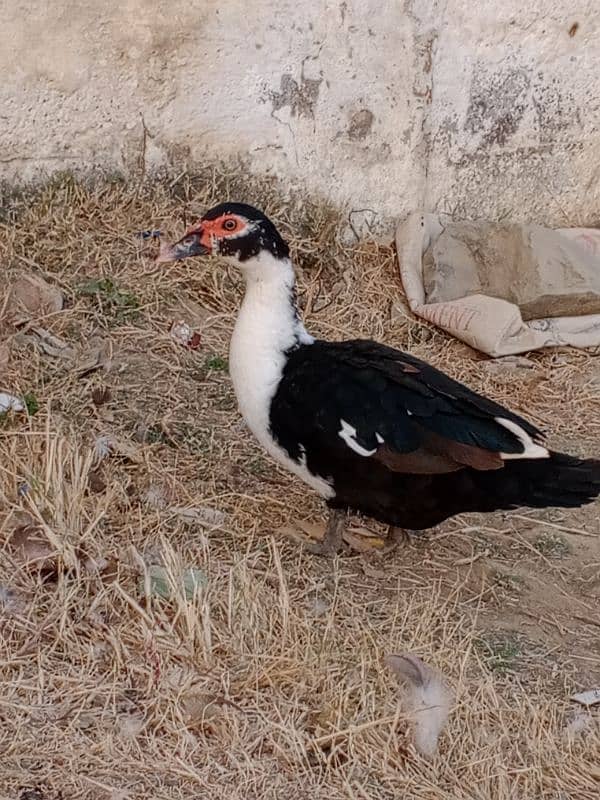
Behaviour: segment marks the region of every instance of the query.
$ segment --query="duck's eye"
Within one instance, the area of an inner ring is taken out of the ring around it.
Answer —
[[[227,231],[233,231],[237,228],[237,223],[235,219],[230,218],[223,221],[222,225],[223,229]]]

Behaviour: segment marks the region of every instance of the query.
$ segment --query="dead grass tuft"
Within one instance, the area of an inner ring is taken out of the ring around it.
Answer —
[[[228,341],[242,289],[239,278],[216,261],[159,269],[149,257],[156,245],[134,235],[147,227],[175,235],[208,205],[230,197],[263,206],[290,241],[299,269],[300,299],[310,328],[327,338],[373,337],[410,350],[551,429],[555,442],[589,453],[600,435],[600,385],[597,356],[567,350],[533,354],[533,376],[491,373],[482,357],[414,318],[405,309],[392,248],[369,240],[347,245],[342,215],[326,204],[297,196],[284,197],[276,185],[219,168],[157,186],[131,187],[115,181],[89,188],[67,176],[6,205],[0,227],[4,299],[0,296],[0,389],[28,398],[28,414],[9,414],[0,421],[0,788],[7,797],[52,798],[306,798],[390,800],[399,796],[432,800],[597,797],[599,737],[597,716],[575,736],[568,736],[571,690],[588,688],[599,679],[598,610],[600,591],[598,539],[576,533],[598,532],[595,510],[495,516],[452,521],[434,534],[384,557],[348,553],[331,565],[302,553],[276,531],[286,523],[319,518],[323,511],[315,497],[268,461],[240,423],[227,374]],[[429,764],[414,752],[384,656],[410,651],[443,672],[459,697],[436,759]],[[14,327],[3,312],[7,287],[20,274],[34,274],[63,291],[65,307]],[[26,565],[9,539],[24,519],[44,541],[47,570]],[[170,338],[170,325],[181,318],[202,334],[200,348],[188,350]],[[539,542],[568,542],[559,557]]]

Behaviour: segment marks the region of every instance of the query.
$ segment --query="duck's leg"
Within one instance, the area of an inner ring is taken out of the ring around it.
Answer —
[[[323,539],[319,541],[309,542],[305,544],[305,548],[311,553],[319,555],[332,556],[339,552],[342,546],[344,529],[345,529],[347,516],[346,512],[341,510],[331,508],[329,512],[328,520],[326,530]]]
[[[413,537],[418,537],[423,536],[424,532],[423,530],[412,530],[401,528],[391,525],[389,525],[387,539],[399,545],[402,544],[408,544]]]
[[[389,542],[393,542],[395,545],[402,544],[407,544],[410,540],[408,533],[405,529],[393,525],[389,525],[388,530],[387,537],[386,537]]]

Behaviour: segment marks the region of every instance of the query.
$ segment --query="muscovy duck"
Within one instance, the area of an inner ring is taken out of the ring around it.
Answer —
[[[489,512],[520,507],[578,507],[594,500],[600,492],[600,460],[583,460],[547,449],[541,432],[528,421],[409,354],[369,340],[331,341],[315,340],[303,326],[295,300],[295,277],[287,244],[264,213],[248,205],[230,202],[213,207],[174,245],[163,244],[158,261],[169,262],[207,254],[223,255],[242,271],[247,287],[230,344],[230,372],[242,416],[259,442],[273,458],[304,481],[324,498],[330,510],[324,540],[307,545],[313,553],[335,553],[340,549],[347,511],[357,511],[397,529],[424,530],[462,512]]]

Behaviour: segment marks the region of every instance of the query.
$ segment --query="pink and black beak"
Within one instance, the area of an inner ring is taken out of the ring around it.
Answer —
[[[161,263],[167,263],[182,260],[190,257],[197,256],[207,255],[212,253],[212,244],[209,232],[202,227],[202,225],[197,225],[189,230],[180,240],[172,244],[162,243],[156,262]]]

